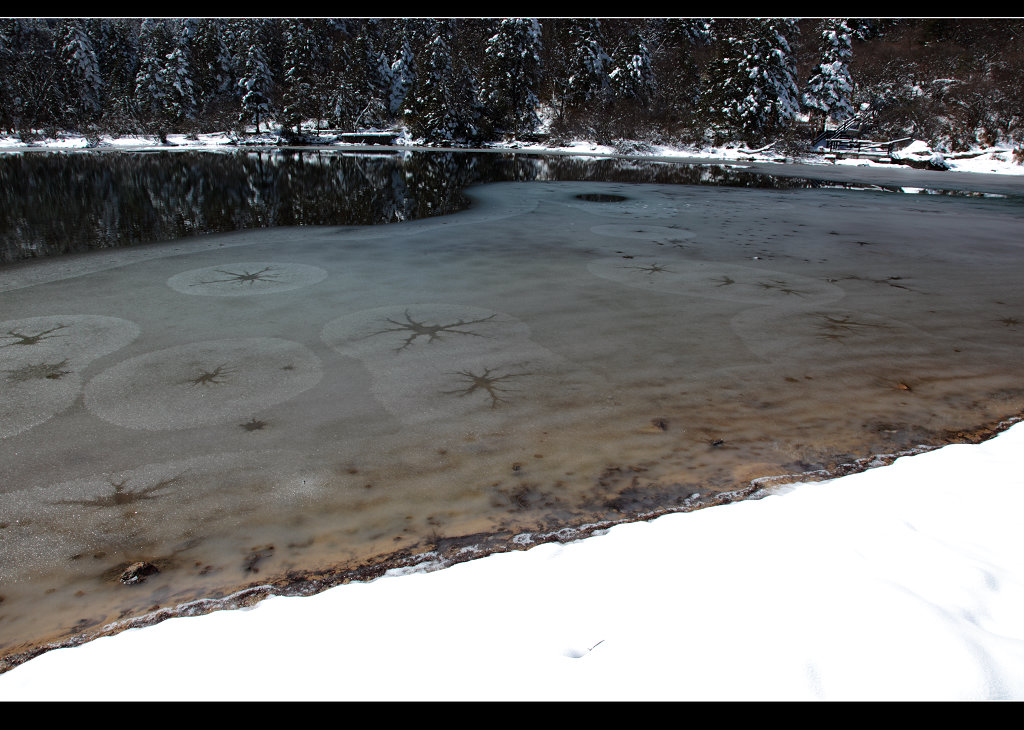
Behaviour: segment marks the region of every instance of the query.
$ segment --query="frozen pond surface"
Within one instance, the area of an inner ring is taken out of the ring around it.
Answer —
[[[299,591],[434,552],[448,561],[538,540],[562,530],[733,500],[787,479],[863,467],[874,457],[945,443],[1024,411],[1023,208],[1016,201],[828,189],[775,190],[687,185],[536,181],[495,183],[470,188],[471,208],[451,215],[379,226],[293,226],[220,234],[0,268],[0,653],[13,656],[42,642],[100,633],[112,622],[260,586]],[[119,578],[139,561],[158,569],[130,586]]]

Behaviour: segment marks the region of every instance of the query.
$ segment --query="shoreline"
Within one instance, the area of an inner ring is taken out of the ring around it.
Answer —
[[[0,656],[0,675],[53,650],[75,647],[132,629],[154,626],[170,619],[205,615],[215,612],[251,608],[270,597],[309,597],[349,583],[368,583],[385,576],[432,572],[470,561],[504,553],[523,551],[546,544],[567,544],[602,534],[616,526],[648,522],[667,515],[690,513],[709,508],[766,498],[791,485],[827,481],[890,466],[898,459],[930,452],[954,445],[979,445],[995,437],[1024,420],[1024,412],[971,428],[949,432],[945,441],[920,445],[892,453],[876,454],[838,465],[834,470],[755,477],[744,486],[715,494],[711,499],[675,507],[668,507],[617,519],[567,526],[551,532],[487,533],[441,538],[433,549],[416,552],[401,550],[352,566],[293,571],[280,578],[236,587],[226,596],[195,599],[177,606],[161,608],[150,613],[116,620],[95,631],[82,631],[11,654]]]
[[[702,148],[652,144],[620,139],[615,146],[580,139],[565,145],[552,145],[514,140],[486,143],[477,147],[422,144],[408,139],[389,145],[326,141],[321,144],[288,144],[271,132],[241,140],[224,133],[205,133],[190,139],[185,134],[167,134],[167,145],[138,135],[115,138],[105,135],[98,144],[91,144],[83,135],[69,134],[57,139],[46,139],[25,143],[12,136],[0,137],[0,156],[25,153],[154,152],[296,152],[311,151],[353,153],[445,152],[470,154],[477,153],[574,156],[685,164],[722,164],[765,165],[775,169],[779,167],[805,167],[814,171],[822,168],[834,171],[898,171],[902,174],[913,172],[953,179],[965,174],[1001,177],[1024,177],[1024,163],[1014,161],[1015,148],[1011,145],[997,145],[960,152],[935,152],[924,141],[916,140],[886,161],[875,156],[841,155],[811,151],[779,154],[771,150],[772,145],[756,150],[745,149],[738,141]]]

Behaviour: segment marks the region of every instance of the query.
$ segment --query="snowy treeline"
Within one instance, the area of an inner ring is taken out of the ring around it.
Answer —
[[[472,18],[298,19],[0,18],[0,128],[25,136],[62,131],[153,134],[279,128],[291,135],[324,128],[352,131],[401,127],[427,142],[474,143],[546,131],[558,137],[586,137],[606,143],[621,139],[686,143],[807,137],[805,125],[840,120],[869,109],[884,136],[912,135],[956,148],[998,140],[1024,140],[1024,20],[698,18]]]

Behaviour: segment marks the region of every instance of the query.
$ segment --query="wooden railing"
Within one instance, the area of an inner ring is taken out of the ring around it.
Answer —
[[[885,142],[868,140],[833,137],[828,140],[827,147],[828,151],[833,152],[851,151],[860,153],[892,155],[893,151],[899,146],[911,141],[911,138],[902,138]]]
[[[827,141],[837,138],[843,138],[843,135],[855,127],[858,134],[861,130],[866,120],[862,115],[856,115],[841,123],[834,129],[823,128],[812,142],[812,146],[818,146]]]

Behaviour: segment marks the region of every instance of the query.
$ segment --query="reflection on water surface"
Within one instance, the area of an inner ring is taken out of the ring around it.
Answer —
[[[511,154],[433,152],[343,153],[335,151],[253,151],[232,153],[199,152],[36,154],[0,156],[0,263],[180,238],[199,234],[278,226],[305,225],[371,225],[450,214],[469,204],[462,192],[469,185],[491,182],[543,180],[581,180],[729,186],[784,189],[847,184],[758,174],[734,165],[684,165],[629,160]]]
[[[1019,373],[1024,337],[1019,204],[997,201],[812,187],[799,180],[753,181],[737,170],[479,155],[467,165],[446,156],[360,158],[166,155],[190,181],[161,202],[147,193],[161,177],[145,155],[131,187],[133,199],[154,220],[178,205],[187,232],[217,221],[248,230],[189,238],[65,259],[54,256],[0,270],[0,583],[0,652],[13,657],[49,640],[102,633],[110,623],[224,596],[241,589],[305,590],[428,557],[451,561],[669,510],[692,509],[742,497],[767,484],[864,467],[874,456],[943,443],[1021,412],[1024,399]],[[232,176],[230,166],[266,171],[258,185]],[[111,200],[107,230],[117,238],[126,220]],[[676,176],[721,176],[727,186],[697,185]],[[25,211],[7,216],[9,226],[31,229]],[[81,164],[134,164],[114,155]],[[465,208],[460,185],[498,178],[470,188]],[[212,203],[230,187],[235,203]],[[601,181],[610,168],[628,181]],[[328,218],[347,205],[345,223]]]

